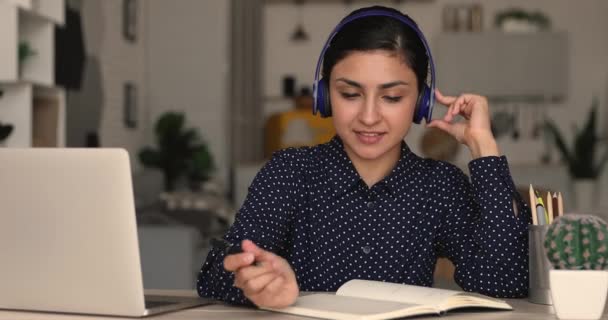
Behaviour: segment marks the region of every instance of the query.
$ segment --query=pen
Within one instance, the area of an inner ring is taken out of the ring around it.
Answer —
[[[553,200],[550,192],[547,192],[547,204],[548,224],[551,224],[553,220]]]
[[[538,221],[539,225],[545,225],[547,224],[546,215],[544,208],[542,205],[543,204],[538,204],[537,207]]]
[[[538,207],[538,206],[542,207],[542,214],[544,217],[544,223],[546,224],[549,219],[548,216],[547,212],[545,209],[545,205],[543,201],[543,199],[539,191],[537,190],[535,190],[535,194],[537,199],[537,211],[539,210]],[[540,224],[540,221],[539,222]]]
[[[233,244],[224,239],[222,239],[212,238],[210,242],[212,247],[222,250],[226,255],[241,253],[243,252],[241,247],[242,246]]]
[[[529,190],[530,206],[532,215],[533,225],[538,225],[538,221],[536,207],[536,199],[532,185],[530,183]]]

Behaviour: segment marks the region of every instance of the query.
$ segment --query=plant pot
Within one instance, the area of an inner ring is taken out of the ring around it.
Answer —
[[[563,319],[598,319],[602,316],[608,290],[608,271],[602,270],[550,270],[550,282],[553,305],[558,318]]]
[[[583,213],[593,211],[593,209],[597,208],[599,201],[598,197],[599,195],[598,189],[599,185],[595,179],[573,179],[572,184],[573,190],[574,202],[575,210]]]

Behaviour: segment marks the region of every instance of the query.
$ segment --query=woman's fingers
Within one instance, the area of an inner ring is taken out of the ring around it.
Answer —
[[[278,277],[272,281],[266,286],[266,290],[271,293],[280,293],[282,288],[285,281],[285,278],[281,277]]]
[[[252,265],[256,259],[252,253],[244,252],[245,253],[231,254],[225,257],[223,261],[225,270],[232,272],[236,271],[241,268]]]
[[[269,273],[278,273],[272,268],[271,264],[263,264],[263,265],[244,267],[235,272],[235,279],[234,283],[236,287],[243,288],[248,281]]]
[[[249,296],[258,294],[265,290],[266,290],[267,286],[278,278],[282,277],[276,272],[269,272],[271,273],[266,273],[250,279],[243,283],[242,287],[239,287],[242,289],[246,296]]]
[[[446,132],[450,134],[452,134],[452,124],[449,123],[449,122],[442,119],[433,119],[427,126],[427,127],[432,128],[436,128]]]
[[[435,119],[430,122],[426,127],[432,128],[436,128],[441,130],[451,135],[458,141],[463,144],[464,140],[463,141],[465,126],[463,123],[450,123],[441,119]]]
[[[272,261],[276,260],[277,256],[273,253],[265,250],[258,246],[250,240],[243,240],[241,246],[244,252],[250,253],[254,255],[255,261],[262,264],[267,263],[272,263]]]
[[[435,96],[438,102],[443,105],[448,106],[454,103],[457,99],[457,97],[449,96],[445,96],[441,93],[439,89],[435,89]]]
[[[279,256],[258,246],[250,240],[244,240],[241,244],[243,253],[230,256],[224,259],[224,263],[227,269],[230,268],[235,272],[235,278],[234,285],[242,290],[246,297],[258,306],[277,307],[284,307],[292,304],[297,298],[299,291],[299,287],[293,270],[290,265],[286,260]]]

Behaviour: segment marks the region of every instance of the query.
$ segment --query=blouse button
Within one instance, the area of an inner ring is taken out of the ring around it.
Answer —
[[[363,245],[362,250],[365,254],[369,254],[371,251],[371,247],[369,246],[364,246]]]
[[[374,202],[371,201],[367,203],[367,207],[370,209],[374,208],[375,205]]]

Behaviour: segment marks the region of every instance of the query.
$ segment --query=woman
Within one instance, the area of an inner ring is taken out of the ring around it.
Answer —
[[[329,143],[313,147],[287,149],[276,153],[254,179],[246,199],[225,239],[241,246],[242,253],[228,254],[218,248],[212,248],[200,272],[197,287],[199,294],[233,303],[272,307],[284,307],[293,303],[300,291],[333,291],[350,279],[359,278],[431,286],[437,257],[447,257],[456,265],[455,280],[464,289],[498,297],[519,297],[527,295],[527,227],[530,217],[529,211],[516,192],[505,157],[500,155],[496,142],[491,132],[487,99],[477,95],[445,96],[426,87],[430,58],[424,39],[412,20],[395,10],[379,6],[357,10],[345,18],[322,55],[322,85],[327,86],[328,106],[319,101],[321,113],[331,114],[337,134]],[[448,108],[445,117],[431,121],[428,126],[446,131],[468,147],[473,159],[469,164],[471,183],[464,173],[453,165],[416,156],[403,141],[414,119],[426,114],[420,101],[431,98],[423,95],[435,95],[438,102]],[[454,122],[456,115],[462,116],[464,121]]]

